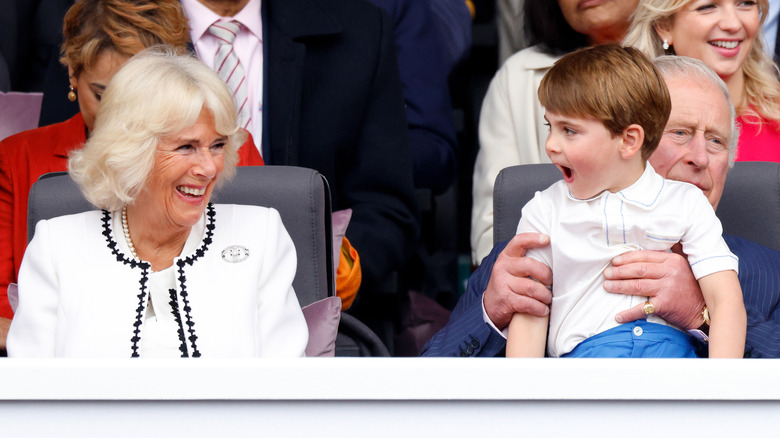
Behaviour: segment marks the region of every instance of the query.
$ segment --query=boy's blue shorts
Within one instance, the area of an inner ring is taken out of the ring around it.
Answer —
[[[581,357],[604,358],[630,357],[643,358],[696,358],[696,340],[688,334],[679,330],[661,324],[651,323],[644,320],[640,320],[630,323],[622,324],[616,327],[605,331],[585,340],[579,344],[570,352],[560,357]]]

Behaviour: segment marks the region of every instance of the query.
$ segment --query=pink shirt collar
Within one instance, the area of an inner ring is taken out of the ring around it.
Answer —
[[[185,13],[189,20],[189,25],[191,29],[192,43],[195,44],[207,31],[209,27],[218,20],[227,21],[235,20],[239,22],[245,27],[262,42],[262,35],[261,0],[250,0],[244,8],[233,17],[222,17],[216,14],[207,7],[196,0],[180,0]]]

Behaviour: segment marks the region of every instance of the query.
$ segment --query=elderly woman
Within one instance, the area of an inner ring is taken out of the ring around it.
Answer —
[[[736,106],[741,130],[736,161],[769,161],[780,162],[780,83],[777,78],[778,70],[763,48],[763,33],[761,26],[770,10],[767,0],[750,1],[734,0],[719,0],[706,2],[687,0],[642,0],[639,4],[624,43],[639,49],[652,58],[664,54],[672,54],[700,59],[715,71],[728,86],[732,103]]]
[[[15,282],[27,242],[27,197],[31,185],[44,173],[67,170],[67,152],[81,147],[93,129],[95,117],[105,88],[118,69],[133,55],[148,47],[159,44],[168,44],[184,49],[188,40],[187,21],[178,0],[78,0],[68,11],[64,20],[64,39],[61,62],[67,66],[70,76],[70,90],[63,90],[62,99],[78,100],[80,113],[65,122],[47,126],[17,134],[0,143],[0,248],[0,351],[5,347],[5,338],[12,313],[7,298],[7,284]],[[263,162],[255,148],[241,148],[241,165],[259,165]]]
[[[537,96],[537,90],[543,76],[560,57],[579,48],[622,40],[638,0],[607,0],[587,5],[578,0],[527,0],[524,5],[524,26],[531,46],[510,57],[493,78],[483,102],[479,125],[480,148],[476,160],[473,179],[473,203],[471,227],[472,262],[478,265],[493,247],[493,188],[496,177],[502,169],[513,165],[549,162],[544,146],[548,131],[543,110]]]
[[[175,55],[171,50],[151,49],[134,56],[114,77],[105,91],[93,132],[83,148],[70,153],[70,173],[90,202],[102,209],[38,222],[19,274],[19,304],[8,335],[8,356],[107,357],[170,356],[199,357],[303,356],[309,333],[292,285],[297,263],[295,248],[276,211],[268,208],[208,203],[214,187],[234,175],[239,149],[247,134],[239,128],[232,94],[214,72],[193,57]]]

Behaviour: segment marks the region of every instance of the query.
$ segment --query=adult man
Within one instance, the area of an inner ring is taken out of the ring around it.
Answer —
[[[360,0],[181,0],[190,22],[192,41],[201,59],[213,68],[218,44],[208,27],[215,22],[239,21],[235,48],[240,58],[242,49],[239,45],[247,31],[257,49],[246,50],[254,59],[240,59],[246,72],[251,118],[249,129],[261,144],[262,155],[267,164],[294,165],[316,169],[326,177],[330,185],[333,210],[352,208],[352,217],[346,236],[359,254],[363,275],[361,290],[375,287],[390,271],[401,267],[418,235],[417,210],[412,178],[412,166],[401,88],[393,44],[392,23],[378,8]]]
[[[734,122],[734,110],[729,102],[727,89],[717,76],[699,61],[681,57],[664,57],[655,62],[667,82],[672,101],[672,110],[661,142],[649,160],[658,173],[668,178],[692,183],[701,189],[715,209],[720,200],[729,166],[732,162],[738,138]],[[552,274],[546,266],[524,256],[527,249],[549,244],[549,237],[536,234],[524,234],[497,246],[470,278],[468,290],[458,303],[447,325],[430,340],[423,350],[423,356],[494,356],[503,350],[505,339],[498,330],[504,330],[515,312],[541,316],[547,314],[552,297],[547,287],[551,284]],[[679,327],[694,329],[702,325],[703,300],[687,262],[682,255],[649,251],[633,251],[614,258],[613,267],[606,270],[604,288],[609,292],[651,297],[657,315]],[[780,252],[759,245],[737,237],[724,236],[730,248],[740,258],[739,275],[748,316],[746,357],[780,357],[779,325],[775,320],[780,300]],[[627,322],[645,317],[641,304],[616,315],[617,322]],[[756,281],[760,273],[762,285]]]

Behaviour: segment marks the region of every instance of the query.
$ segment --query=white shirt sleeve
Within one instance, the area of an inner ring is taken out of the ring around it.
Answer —
[[[500,335],[505,339],[507,338],[508,334],[508,327],[504,328],[504,330],[499,330],[494,324],[487,314],[484,303],[484,292],[482,298],[482,309],[483,319],[494,331]]]
[[[738,258],[730,250],[722,237],[722,226],[714,211],[710,206],[709,202],[699,189],[692,189],[683,205],[687,207],[688,215],[691,223],[683,236],[681,241],[684,252],[687,256],[694,276],[697,280],[712,273],[727,270],[738,272]]]
[[[550,200],[551,194],[547,191],[543,192],[536,192],[534,197],[523,207],[520,220],[517,227],[516,234],[526,233],[530,232],[543,234],[551,236],[552,207]],[[553,265],[552,256],[552,246],[548,245],[544,247],[528,249],[525,256],[533,258],[543,263],[552,269]]]

